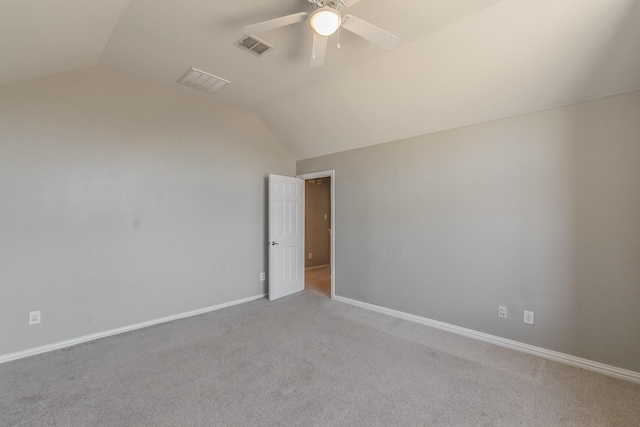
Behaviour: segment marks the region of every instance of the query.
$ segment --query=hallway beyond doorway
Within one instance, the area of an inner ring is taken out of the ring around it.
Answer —
[[[305,270],[305,290],[309,290],[322,295],[328,298],[331,298],[331,269],[329,264],[325,266],[309,268]]]

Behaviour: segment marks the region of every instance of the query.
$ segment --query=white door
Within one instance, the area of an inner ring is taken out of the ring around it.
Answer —
[[[269,179],[269,299],[273,300],[296,292],[304,290],[304,189],[304,183],[302,179],[270,174]]]

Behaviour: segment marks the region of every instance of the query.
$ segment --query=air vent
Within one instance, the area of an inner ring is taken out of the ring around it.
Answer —
[[[237,42],[234,45],[253,54],[257,56],[261,56],[262,55],[274,47],[265,42],[251,35],[247,35],[241,39]]]
[[[227,80],[194,68],[190,68],[177,82],[189,87],[203,91],[211,94],[217,91],[225,85],[231,82]]]

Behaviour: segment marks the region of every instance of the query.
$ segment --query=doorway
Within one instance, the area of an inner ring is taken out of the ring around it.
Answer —
[[[298,178],[305,180],[304,205],[305,231],[304,235],[305,259],[305,289],[332,299],[335,294],[334,286],[335,272],[334,242],[335,238],[334,223],[334,196],[335,180],[333,171],[299,175]]]

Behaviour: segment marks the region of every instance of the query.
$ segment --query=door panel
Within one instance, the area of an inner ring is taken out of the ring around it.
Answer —
[[[273,300],[300,291],[304,290],[304,265],[302,256],[304,249],[304,236],[302,227],[304,223],[304,181],[297,178],[275,175],[271,174],[269,178],[269,299]]]

